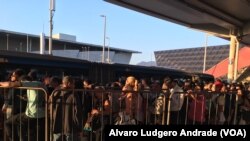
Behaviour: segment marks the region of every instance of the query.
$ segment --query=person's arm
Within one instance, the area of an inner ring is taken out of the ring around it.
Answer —
[[[15,82],[0,82],[0,87],[17,87],[21,86],[21,83],[17,81]]]
[[[134,91],[138,91],[138,80],[136,78],[135,83],[135,85],[133,89]]]
[[[10,82],[0,82],[0,86],[3,87],[10,87]]]
[[[111,110],[110,101],[109,100],[105,100],[103,104],[104,108],[103,107],[104,111],[103,109],[103,115],[110,115],[111,113],[110,114]]]

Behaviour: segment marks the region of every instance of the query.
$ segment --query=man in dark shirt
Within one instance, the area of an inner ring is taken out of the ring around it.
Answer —
[[[48,106],[50,107],[50,114],[52,127],[53,135],[53,141],[58,141],[64,139],[62,138],[66,138],[66,141],[79,141],[79,133],[81,132],[82,126],[82,109],[81,105],[80,100],[78,97],[78,95],[73,92],[74,86],[74,79],[68,76],[65,76],[62,82],[61,89],[57,91],[50,96],[50,100],[52,105]]]

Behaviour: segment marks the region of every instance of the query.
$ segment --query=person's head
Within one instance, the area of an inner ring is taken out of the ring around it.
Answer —
[[[162,84],[162,89],[163,93],[166,93],[169,89],[168,85],[165,83]]]
[[[183,86],[184,90],[190,90],[191,88],[191,82],[187,80],[185,81],[184,82]]]
[[[169,89],[173,88],[173,82],[172,78],[168,77],[165,77],[163,81],[163,82]]]
[[[37,70],[31,70],[28,74],[28,75],[33,81],[38,79],[37,74]]]
[[[127,77],[126,81],[126,85],[135,86],[136,79],[134,78],[136,77],[130,76],[128,77]]]
[[[119,86],[119,82],[113,82],[111,85],[111,89],[116,90],[121,90],[122,89],[120,85]]]
[[[125,85],[126,81],[126,77],[122,76],[123,77],[119,77],[118,81],[121,85]]]
[[[219,92],[220,92],[223,85],[223,84],[220,79],[217,79],[213,85],[212,90],[212,91]]]
[[[105,88],[101,86],[95,86],[94,91],[95,89],[95,94],[94,94],[97,99],[103,99],[101,98],[106,96],[106,95],[105,91],[104,93]]]
[[[202,88],[202,85],[199,83],[195,83],[194,86],[194,92],[198,93],[201,92]]]
[[[23,74],[24,76],[24,70],[21,69],[17,69],[12,72],[10,80],[13,81],[18,81]]]
[[[64,88],[73,89],[74,87],[74,79],[72,77],[68,76],[64,76],[62,82],[62,87]]]
[[[223,93],[227,92],[227,85],[225,84],[224,83],[221,89],[222,94]]]
[[[44,75],[43,82],[46,87],[47,86],[50,84],[51,76],[52,75],[46,75],[45,77]]]
[[[21,81],[32,81],[32,79],[27,75],[22,75],[20,78]]]
[[[241,83],[237,83],[236,86],[236,90],[243,90],[243,85]]]
[[[236,84],[234,83],[232,84],[230,84],[230,86],[229,90],[231,91],[235,91],[236,89]]]
[[[155,82],[151,84],[151,90],[153,91],[160,92],[162,89],[162,87],[159,81],[157,80],[155,81],[153,81]]]
[[[83,82],[83,88],[87,89],[91,89],[92,88],[91,81],[88,79],[84,79]]]
[[[58,77],[51,77],[49,82],[49,86],[55,88],[59,86],[61,81],[60,80]]]
[[[147,79],[146,78],[142,78],[141,80],[141,84],[144,85],[148,85]]]

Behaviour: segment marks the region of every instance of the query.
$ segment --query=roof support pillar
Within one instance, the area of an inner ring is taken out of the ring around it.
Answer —
[[[235,55],[235,59],[234,63],[235,61],[234,68],[234,81],[236,81],[238,77],[238,67],[239,53],[239,42],[237,38],[236,39],[236,46]]]
[[[236,41],[236,36],[232,35],[230,37],[230,44],[229,57],[228,72],[228,77],[227,75],[228,83],[232,83],[233,80],[235,80],[234,77],[234,73],[235,61],[236,47],[236,43],[237,39]]]

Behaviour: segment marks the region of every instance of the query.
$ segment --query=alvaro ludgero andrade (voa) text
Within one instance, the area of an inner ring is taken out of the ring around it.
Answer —
[[[179,131],[165,131],[156,129],[152,130],[149,130],[141,129],[138,131],[124,131],[126,130],[121,131],[118,129],[111,129],[109,133],[108,132],[108,136],[112,137],[156,137],[158,138],[180,136],[195,136],[199,137],[206,136],[215,137],[219,135],[222,138],[228,136],[240,136],[243,138],[247,137],[246,136],[246,130],[244,129],[222,129],[219,131],[211,129],[205,130],[194,129],[192,130],[182,129]]]

